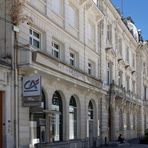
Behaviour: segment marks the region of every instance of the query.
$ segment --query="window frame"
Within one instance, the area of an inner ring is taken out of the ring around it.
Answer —
[[[89,60],[88,65],[88,74],[91,75],[92,75],[92,71],[93,67],[92,68],[92,64]]]
[[[70,51],[69,56],[69,60],[71,61],[69,61],[71,66],[76,66],[76,54],[74,52]],[[73,56],[74,57],[71,56],[72,54]]]
[[[68,20],[69,25],[74,28],[78,28],[79,19],[78,16],[79,13],[78,12],[79,10],[71,3],[69,3],[68,9],[70,14],[68,15],[70,16]],[[71,18],[73,15],[73,19]],[[72,13],[71,14],[71,12],[72,12]]]
[[[77,106],[78,108],[76,100],[74,96],[71,96],[69,103],[69,127],[70,125],[70,117],[72,114],[73,118],[73,132],[72,130],[73,134],[73,138],[72,139],[70,132],[71,134],[70,128],[69,131],[69,139],[72,140],[77,139],[77,132],[78,126],[77,128],[78,124],[78,122],[77,113],[78,115],[77,110]],[[74,99],[74,104],[70,104],[73,103],[70,101],[73,101]],[[70,110],[71,109],[73,110]]]
[[[52,54],[55,58],[60,59],[60,53],[61,47],[60,43],[54,40],[52,40]],[[54,45],[53,47],[53,44],[58,46],[58,47],[57,49]],[[55,55],[55,51],[56,53],[58,56]]]
[[[41,49],[41,33],[38,30],[32,28],[29,29],[29,43],[33,47],[37,48],[37,49]],[[37,41],[39,45],[39,47],[38,47],[34,45],[34,40]],[[36,37],[36,36],[34,36],[34,33],[38,34],[39,35],[39,38]],[[31,32],[33,32],[31,33]],[[31,40],[30,40],[31,39]],[[30,41],[31,41],[31,42]]]

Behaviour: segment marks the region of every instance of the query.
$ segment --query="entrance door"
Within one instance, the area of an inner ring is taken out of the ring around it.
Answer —
[[[93,121],[90,120],[89,123],[89,146],[90,148],[93,147]]]
[[[3,101],[3,96],[1,90],[0,93],[0,148],[3,148],[3,104],[2,106],[3,102],[2,99]]]

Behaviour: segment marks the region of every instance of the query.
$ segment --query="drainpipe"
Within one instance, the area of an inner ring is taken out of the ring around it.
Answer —
[[[18,127],[19,129],[18,122],[19,121],[18,118],[19,120],[18,113],[19,106],[18,101],[18,70],[17,65],[18,61],[17,63],[18,57],[18,34],[19,30],[17,26],[14,25],[13,27],[14,35],[14,45],[13,56],[12,60],[13,58],[12,64],[13,70],[14,86],[14,139],[15,145],[14,143],[15,148],[19,148],[19,131]]]

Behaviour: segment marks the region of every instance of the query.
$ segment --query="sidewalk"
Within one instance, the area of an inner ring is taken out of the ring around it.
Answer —
[[[134,140],[129,140],[128,143],[130,144],[126,145],[128,144],[120,144],[117,146],[113,146],[107,145],[109,146],[103,146],[99,148],[114,148],[118,147],[125,148],[148,148],[148,145],[140,144],[139,145],[139,140],[137,139],[132,139]]]

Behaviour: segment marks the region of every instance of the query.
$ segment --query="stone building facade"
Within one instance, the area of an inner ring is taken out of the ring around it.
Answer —
[[[11,132],[16,134],[14,140],[14,147],[27,148],[33,148],[39,144],[43,147],[70,148],[74,147],[81,148],[85,148],[94,146],[98,146],[112,140],[116,140],[120,133],[127,139],[132,139],[143,135],[144,131],[147,127],[147,107],[146,103],[147,97],[147,77],[142,77],[141,73],[144,69],[143,65],[147,66],[147,55],[146,46],[139,41],[138,31],[133,23],[127,19],[123,19],[115,8],[110,0],[45,0],[39,0],[35,2],[32,0],[27,0],[22,10],[22,16],[30,19],[23,19],[17,27],[9,26],[10,30],[7,35],[11,45],[17,42],[15,56],[11,49],[14,46],[7,47],[7,55],[12,55],[12,59],[17,58],[16,72],[17,78],[17,88],[14,84],[14,92],[18,94],[13,99],[18,101],[14,103],[18,108],[12,114],[12,121],[11,125],[15,127]],[[38,90],[38,83],[41,91],[39,97],[29,92]],[[1,52],[1,57],[5,53]],[[144,102],[142,98],[146,98]],[[133,28],[128,27],[133,25]]]

